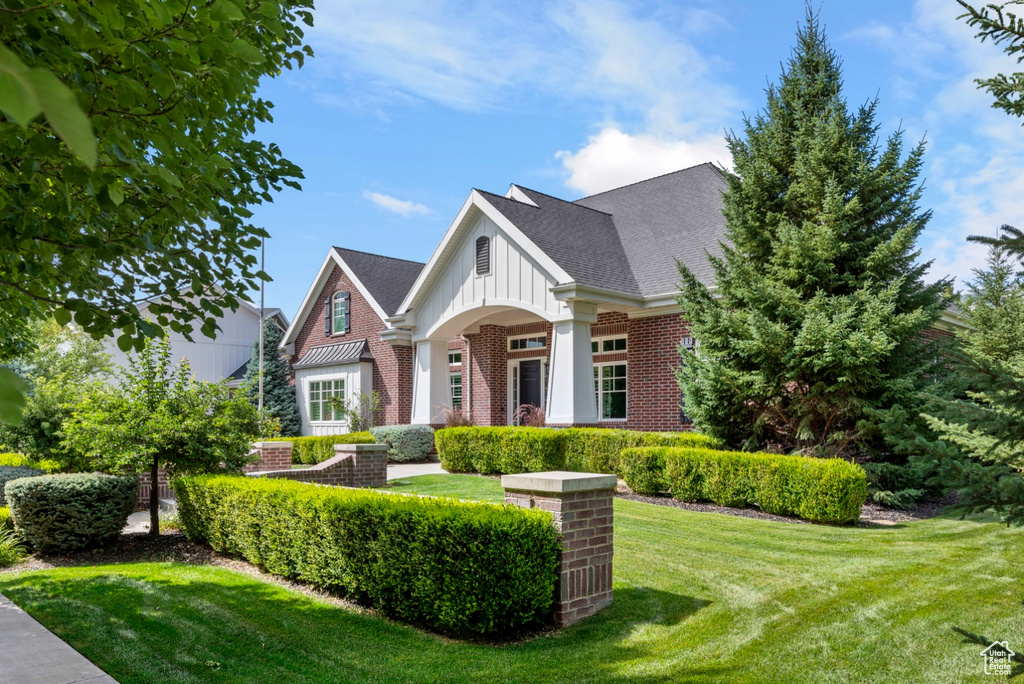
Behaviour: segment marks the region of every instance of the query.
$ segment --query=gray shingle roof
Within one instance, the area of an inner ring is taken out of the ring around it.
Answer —
[[[688,266],[701,281],[711,285],[713,274],[705,252],[718,256],[725,233],[721,194],[727,187],[723,173],[712,164],[706,163],[571,202],[518,186],[538,207],[482,191],[493,205],[568,273],[577,283],[605,288],[626,294],[652,296],[677,291],[679,282],[676,259]]]
[[[249,359],[238,368],[229,375],[225,380],[231,381],[236,380],[240,380],[244,379],[248,369]]]
[[[308,349],[292,368],[299,369],[338,365],[363,361],[372,361],[373,358],[365,339],[356,339],[330,345],[319,346]]]
[[[349,267],[367,290],[369,295],[378,303],[388,316],[394,316],[425,264],[411,261],[342,248],[335,246],[334,249]]]

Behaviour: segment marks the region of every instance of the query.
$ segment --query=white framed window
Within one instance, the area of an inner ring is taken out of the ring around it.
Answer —
[[[621,336],[615,336],[598,338],[592,339],[592,353],[596,354],[603,353],[611,353],[627,351],[627,337],[623,335]]]
[[[462,374],[458,372],[450,373],[449,377],[450,397],[452,408],[457,410],[461,409],[463,392],[462,385]]]
[[[509,351],[514,351],[540,349],[546,348],[547,344],[546,335],[542,334],[543,335],[510,338],[508,341],[508,347]]]
[[[625,420],[627,416],[627,364],[621,363],[594,364],[594,383],[600,420]]]
[[[462,364],[462,355],[461,351],[449,351],[448,356],[449,366],[457,366]]]
[[[311,422],[338,422],[343,420],[343,415],[333,409],[330,400],[335,397],[345,400],[345,379],[339,380],[311,381],[308,386],[308,400],[309,418]]]

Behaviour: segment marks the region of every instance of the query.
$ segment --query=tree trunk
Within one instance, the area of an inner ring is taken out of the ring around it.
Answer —
[[[151,522],[149,534],[154,535],[159,535],[159,498],[158,479],[159,461],[157,457],[154,457],[151,468],[151,489],[149,505]]]

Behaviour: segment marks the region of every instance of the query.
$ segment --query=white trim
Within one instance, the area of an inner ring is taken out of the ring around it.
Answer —
[[[388,316],[338,253],[332,247],[323,262],[312,285],[307,292],[295,318],[289,326],[279,346],[281,348],[292,342],[305,323],[320,292],[323,288],[330,273],[329,267],[333,264],[341,269],[351,283],[353,288],[359,292],[386,326],[392,327],[388,320]],[[351,316],[351,303],[348,310]]]
[[[470,227],[471,209],[480,212],[493,221],[515,243],[541,266],[557,283],[567,283],[572,281],[571,277],[544,252],[481,195],[475,188],[471,193],[418,277],[398,310],[399,315],[415,307],[420,297],[426,294],[426,287],[435,275],[440,264],[447,255],[448,249],[454,243],[457,234]]]
[[[539,333],[532,333],[510,336],[506,336],[506,351],[509,352],[532,351],[544,351],[548,349],[547,332],[541,332]],[[531,347],[523,349],[518,349],[514,350],[510,347],[513,340],[535,339],[539,338],[543,340],[543,345],[539,347]]]
[[[628,421],[629,415],[629,365],[627,361],[609,361],[605,362],[595,361],[593,364],[593,368],[598,370],[596,394],[598,421],[603,423],[614,422],[624,422]],[[619,365],[626,366],[626,374],[624,379],[626,383],[625,396],[626,400],[625,415],[623,418],[604,418],[603,415],[601,396],[604,392],[601,388],[602,379],[600,369],[604,367],[619,366]]]
[[[592,336],[591,341],[593,343],[598,343],[598,350],[591,353],[595,355],[628,353],[629,349],[629,337],[627,333],[621,333],[617,334],[613,334],[597,336]],[[616,340],[618,339],[622,339],[626,341],[626,349],[619,350],[605,351],[601,349],[603,341],[608,340]]]
[[[521,375],[518,371],[522,362],[541,361],[541,408],[547,413],[548,388],[550,368],[550,358],[546,356],[536,356],[519,359],[507,359],[506,400],[507,412],[506,425],[514,425],[514,413],[518,407],[513,400],[513,394],[518,392],[518,386],[514,387],[513,383],[518,384],[518,380]],[[513,367],[517,370],[515,382],[513,378]]]
[[[506,198],[535,207],[539,206],[518,186],[512,183],[505,195]]]

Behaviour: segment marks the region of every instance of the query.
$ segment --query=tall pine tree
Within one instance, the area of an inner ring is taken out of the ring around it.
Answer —
[[[705,287],[682,265],[680,305],[700,345],[695,353],[686,352],[679,374],[688,413],[700,429],[732,445],[828,455],[856,453],[880,439],[869,413],[913,403],[931,355],[921,334],[939,315],[945,281],[925,286],[915,243],[931,214],[918,208],[922,144],[904,156],[901,131],[879,144],[875,100],[850,113],[842,94],[841,63],[829,46],[816,16],[810,10],[797,35],[797,45],[777,84],[768,87],[766,110],[745,122],[745,137],[727,136],[734,167],[723,202],[728,236],[721,258],[712,258],[716,287]]]
[[[301,436],[301,420],[296,402],[295,387],[289,383],[288,364],[278,348],[283,333],[273,320],[266,320],[264,324],[264,365],[263,369],[264,385],[264,409],[270,416],[279,420],[282,436]],[[256,404],[258,400],[259,380],[259,341],[254,341],[252,358],[248,365],[243,384],[252,402]]]

